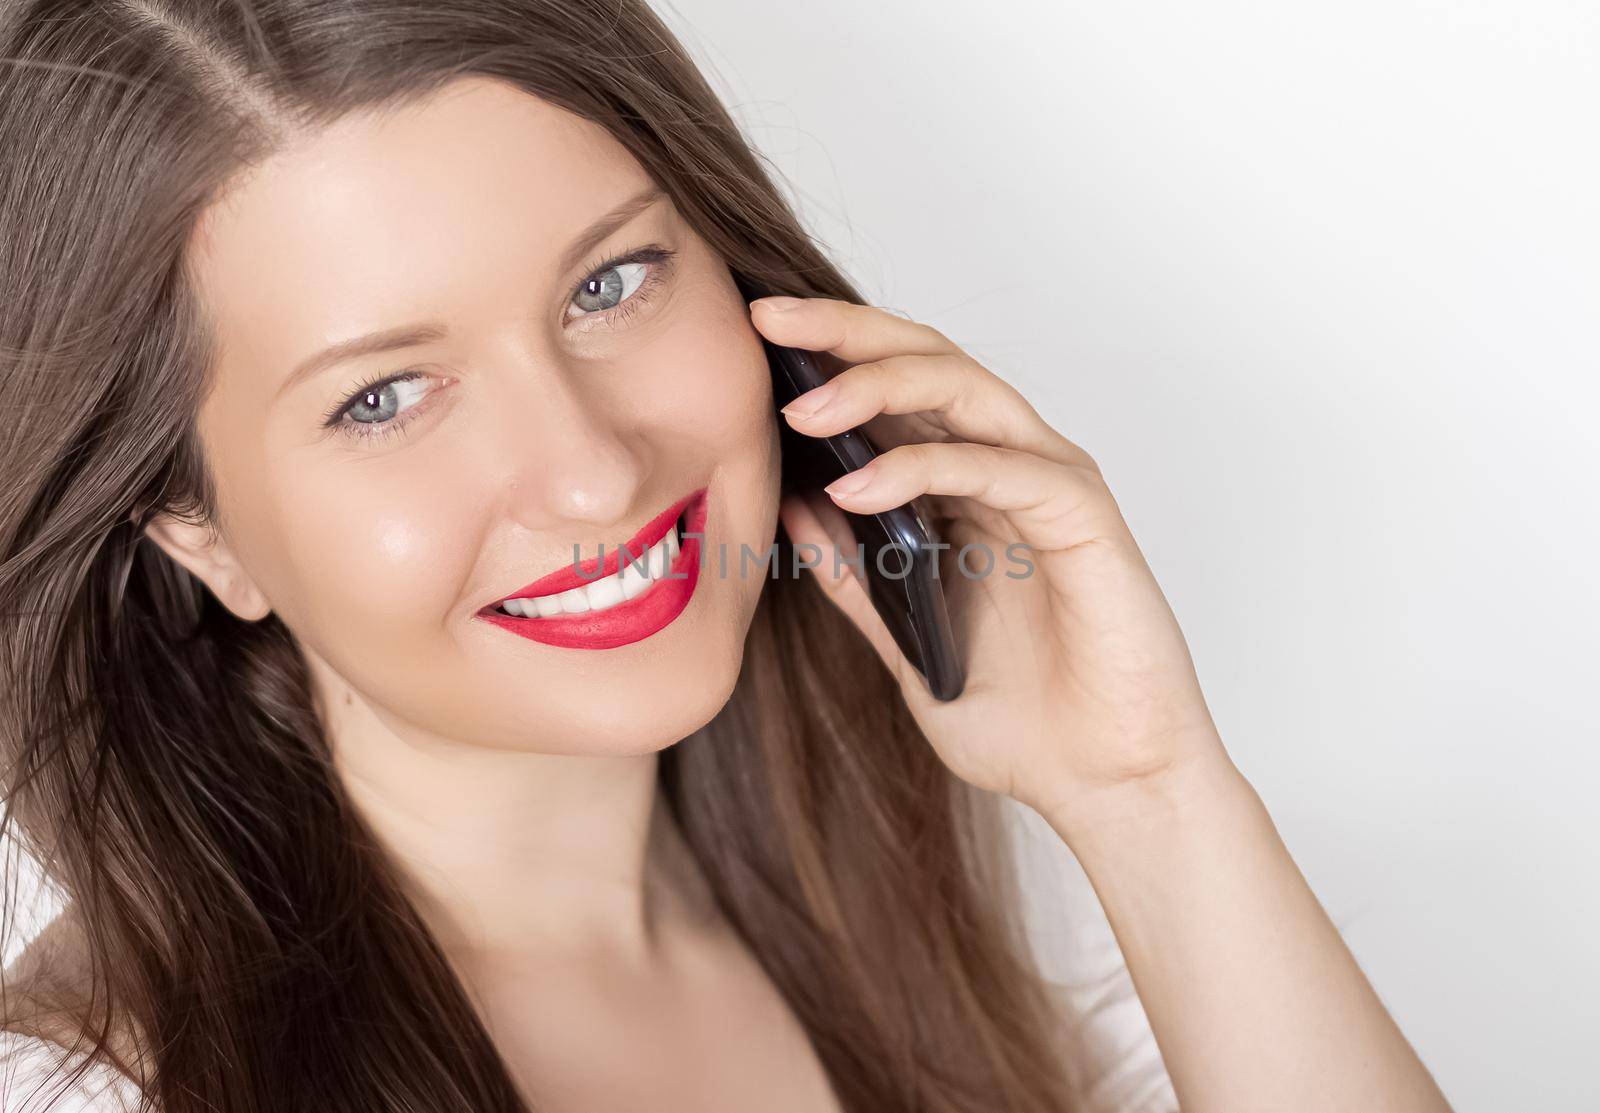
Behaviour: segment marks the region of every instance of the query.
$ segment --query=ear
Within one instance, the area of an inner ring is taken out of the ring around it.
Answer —
[[[181,520],[164,513],[157,513],[145,528],[145,533],[170,557],[202,581],[225,607],[236,616],[247,621],[256,621],[271,613],[271,607],[253,580],[239,563],[230,549],[210,524],[198,524]]]

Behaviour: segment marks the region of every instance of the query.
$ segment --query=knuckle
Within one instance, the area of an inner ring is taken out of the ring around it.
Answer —
[[[950,361],[948,380],[949,406],[979,412],[985,405],[985,393],[989,385],[984,378],[990,374],[983,366],[962,352]]]
[[[958,360],[961,370],[958,381],[963,398],[971,404],[983,406],[986,410],[1002,414],[1021,400],[1025,406],[1026,402],[1017,390],[984,365],[969,355],[963,353]]]
[[[870,383],[881,377],[882,365],[880,361],[864,361],[852,365],[840,372],[835,378],[844,381],[843,385],[853,388],[857,384]]]
[[[1078,463],[1063,465],[1071,479],[1097,498],[1110,499],[1112,495],[1108,484],[1098,468]]]
[[[1082,473],[1085,477],[1104,485],[1105,481],[1102,469],[1098,461],[1079,446],[1076,446],[1078,459],[1068,464]]]
[[[926,380],[926,373],[918,370],[914,362],[899,357],[881,361],[877,374],[884,396],[897,403],[916,403]]]
[[[929,464],[931,444],[916,442],[896,446],[882,455],[893,460],[893,466],[905,467],[914,470],[925,468]]]

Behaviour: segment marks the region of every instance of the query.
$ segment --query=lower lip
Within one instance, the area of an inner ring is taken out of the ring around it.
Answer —
[[[524,619],[491,609],[478,613],[490,623],[529,640],[563,648],[604,649],[629,644],[651,636],[671,623],[686,608],[698,583],[702,536],[680,536],[680,551],[665,575],[640,595],[603,610],[577,614]],[[706,495],[703,489],[686,510],[684,534],[703,535],[707,514]]]

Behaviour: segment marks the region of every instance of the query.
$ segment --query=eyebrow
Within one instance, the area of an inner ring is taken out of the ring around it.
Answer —
[[[646,209],[666,199],[667,195],[660,187],[653,183],[637,194],[625,200],[598,219],[574,238],[559,263],[559,273],[565,273],[580,263],[583,256]]]
[[[449,332],[443,324],[429,322],[399,326],[339,341],[320,350],[298,363],[278,388],[276,396],[284,395],[295,385],[338,363],[354,358],[417,346],[442,339]],[[646,209],[667,198],[667,193],[653,183],[638,193],[617,205],[575,236],[559,260],[559,273],[564,273],[576,266],[587,253]]]

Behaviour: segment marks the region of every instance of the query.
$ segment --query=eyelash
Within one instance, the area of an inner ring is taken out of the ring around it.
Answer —
[[[606,310],[582,314],[575,318],[595,317],[605,321],[604,327],[612,328],[632,317],[647,303],[666,276],[669,262],[678,252],[658,245],[651,245],[605,259],[591,266],[568,300],[568,305],[587,282],[611,269],[634,263],[651,263],[648,274],[636,289],[618,305]],[[344,422],[344,415],[368,393],[378,391],[388,386],[421,378],[427,373],[418,368],[392,375],[375,378],[358,386],[323,416],[322,426],[362,441],[378,441],[401,434],[410,421],[410,415],[419,408],[415,405],[386,422]]]

